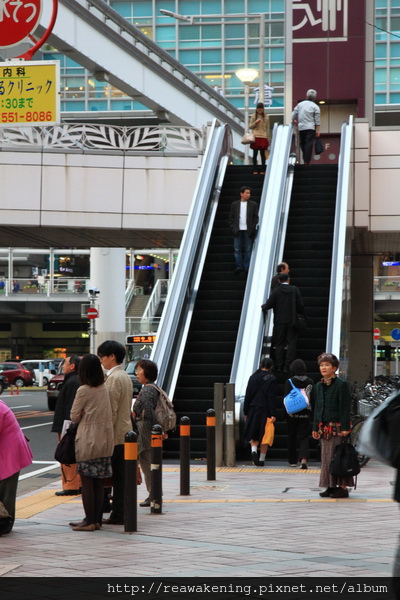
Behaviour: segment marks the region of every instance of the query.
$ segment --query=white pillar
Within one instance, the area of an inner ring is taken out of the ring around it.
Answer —
[[[125,346],[126,327],[125,322],[126,248],[97,248],[91,248],[90,261],[90,289],[97,288],[101,291],[97,297],[97,305],[99,312],[99,316],[96,320],[95,324],[96,334],[96,347],[106,340],[111,339],[119,342]]]

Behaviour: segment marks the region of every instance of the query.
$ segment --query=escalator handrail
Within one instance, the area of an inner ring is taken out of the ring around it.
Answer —
[[[288,175],[290,150],[293,132],[292,125],[281,125],[274,128],[272,145],[260,205],[260,223],[252,254],[248,275],[231,374],[230,381],[235,383],[235,394],[237,399],[244,395],[249,376],[258,368],[262,351],[265,324],[261,306],[269,295],[270,283],[275,271],[277,256],[278,251],[282,256],[285,233],[282,229],[286,227],[289,204],[287,196],[287,179]]]
[[[326,347],[326,351],[342,358],[341,343],[343,296],[346,291],[346,287],[344,277],[346,273],[345,262],[347,212],[350,188],[350,176],[351,150],[353,130],[353,117],[349,116],[349,123],[343,123],[341,130],[341,140],[338,167],[338,177],[336,197],[335,219],[332,255],[331,280],[330,289]]]
[[[178,259],[170,285],[152,353],[150,358],[157,363],[159,370],[157,381],[172,398],[180,366],[203,266],[224,176],[232,151],[232,140],[230,127],[214,119],[209,134],[203,162],[201,168],[179,251]]]

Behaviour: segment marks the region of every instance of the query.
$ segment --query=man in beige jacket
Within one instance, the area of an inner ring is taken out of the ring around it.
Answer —
[[[113,496],[112,511],[108,519],[103,520],[104,523],[113,524],[124,524],[124,448],[125,434],[132,429],[130,416],[133,391],[131,379],[122,366],[125,356],[125,348],[119,343],[112,340],[107,340],[98,347],[97,352],[106,375],[106,386],[110,394],[114,432],[114,451],[112,457],[113,483]]]

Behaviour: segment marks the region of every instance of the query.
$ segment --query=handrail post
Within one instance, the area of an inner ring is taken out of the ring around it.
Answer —
[[[190,495],[190,419],[185,416],[180,419],[180,495]]]
[[[216,422],[215,427],[216,449],[216,466],[219,467],[223,466],[223,421],[224,423],[223,414],[224,387],[224,383],[214,383],[214,402],[215,418]]]
[[[137,464],[138,454],[137,433],[133,431],[130,431],[125,434],[124,453],[124,468],[125,472],[124,495],[124,530],[126,533],[137,532]]]
[[[235,410],[234,412],[235,404],[235,383],[227,383],[226,386],[225,421],[224,433],[225,431],[224,460],[225,466],[234,467],[236,463],[235,448]]]
[[[206,414],[207,444],[207,480],[216,480],[215,454],[215,409],[208,409]]]
[[[151,513],[156,514],[162,514],[162,462],[163,440],[163,431],[160,425],[157,424],[152,427],[151,434],[151,493],[152,497],[150,499]]]

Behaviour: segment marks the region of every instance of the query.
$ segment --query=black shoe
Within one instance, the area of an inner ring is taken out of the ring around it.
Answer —
[[[264,461],[260,461],[259,459],[258,464],[258,466],[263,467],[264,467],[265,462]]]
[[[343,498],[347,498],[349,497],[349,493],[347,489],[340,487],[335,488],[333,491],[330,495],[331,498],[338,499]]]
[[[258,458],[257,452],[253,451],[252,454],[252,461],[255,466],[260,466],[260,462]]]
[[[150,499],[148,496],[148,498],[144,500],[144,501],[139,504],[140,507],[150,507]]]
[[[335,490],[335,488],[328,487],[325,491],[320,493],[319,495],[324,498],[326,497],[330,497],[331,495]]]
[[[104,524],[117,525],[124,525],[124,521],[119,519],[115,519],[114,517],[110,517],[106,519],[103,519],[102,523]]]
[[[56,492],[55,491],[55,495],[58,496],[70,496],[79,495],[81,494],[81,490],[64,490]]]
[[[309,468],[308,467],[307,462],[303,462],[302,460],[301,465],[301,469],[305,470]]]
[[[235,268],[234,272],[235,274],[239,274],[242,270],[241,268]]]

